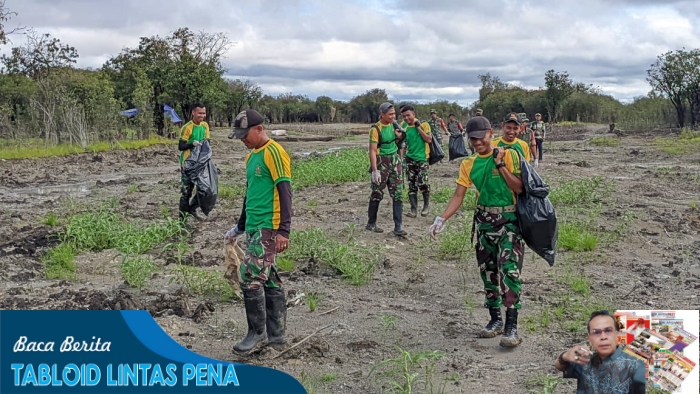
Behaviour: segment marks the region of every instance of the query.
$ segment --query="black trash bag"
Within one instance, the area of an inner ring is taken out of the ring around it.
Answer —
[[[428,161],[429,165],[435,164],[442,160],[445,156],[444,152],[440,144],[434,135],[429,145],[430,147],[430,155]]]
[[[199,206],[204,214],[207,215],[213,210],[217,199],[218,191],[218,174],[217,169],[212,159],[212,152],[211,147],[208,141],[204,140],[201,145],[192,149],[188,157],[183,164],[183,170],[185,174],[196,187],[196,194],[192,197],[197,200]]]
[[[449,161],[452,161],[458,158],[470,156],[468,152],[465,145],[464,138],[460,133],[455,135],[450,135],[449,144]]]
[[[553,205],[548,197],[550,188],[537,173],[535,169],[520,155],[521,171],[521,177],[525,191],[517,196],[516,212],[522,236],[528,247],[553,266],[555,261],[558,236],[557,218]]]

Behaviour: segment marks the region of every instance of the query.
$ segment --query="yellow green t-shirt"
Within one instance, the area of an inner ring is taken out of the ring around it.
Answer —
[[[497,137],[499,138],[492,139],[491,143],[493,147],[511,147],[518,151],[524,157],[527,162],[531,161],[531,151],[529,145],[524,141],[518,138],[517,138],[512,142],[510,143],[503,140],[503,137]]]
[[[378,154],[381,156],[391,155],[398,151],[398,147],[396,143],[396,137],[393,124],[384,125],[380,122],[376,122],[376,127],[372,126],[370,130],[369,137],[369,142],[378,144]],[[378,127],[381,133],[381,144],[380,141]]]
[[[407,146],[406,157],[416,161],[427,161],[430,155],[430,147],[429,143],[425,142],[418,131],[415,126],[409,126],[407,122],[404,121],[401,126],[406,132],[406,137],[405,141]],[[425,122],[421,122],[421,127],[424,133],[431,134],[431,128],[429,124]]]
[[[195,141],[201,141],[205,139],[210,139],[210,130],[207,122],[201,121],[199,125],[195,125],[192,121],[188,121],[181,129],[181,135],[180,139],[188,143],[191,143]],[[182,151],[180,155],[180,165],[186,160],[190,153],[190,149]]]
[[[261,229],[270,229],[275,230],[279,229],[281,217],[280,199],[276,185],[282,181],[291,181],[291,168],[289,156],[281,145],[271,139],[264,146],[250,151],[245,160],[247,185],[246,198],[246,220],[245,227],[246,231],[253,231]]]

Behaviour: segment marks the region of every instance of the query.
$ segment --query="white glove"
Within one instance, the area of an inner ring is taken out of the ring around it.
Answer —
[[[196,146],[200,146],[202,145],[200,141],[193,141],[193,146],[198,147]]]
[[[436,216],[434,223],[429,227],[428,231],[430,236],[435,240],[437,240],[436,235],[444,230],[446,221],[444,218],[438,216],[437,218]]]
[[[228,241],[230,241],[239,235],[240,235],[239,231],[238,230],[238,226],[237,224],[225,234],[225,239]]]
[[[381,174],[379,170],[372,172],[372,182],[378,185],[381,183]]]
[[[539,163],[538,159],[535,159],[534,162],[533,166],[536,170],[538,168],[539,164]]]

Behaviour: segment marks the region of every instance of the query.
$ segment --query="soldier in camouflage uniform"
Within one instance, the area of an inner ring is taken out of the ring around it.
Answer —
[[[368,222],[365,230],[381,233],[384,231],[376,224],[379,205],[383,198],[385,188],[387,188],[393,201],[392,207],[393,211],[394,229],[393,234],[399,236],[408,235],[402,226],[403,207],[402,202],[403,181],[402,176],[403,169],[402,162],[399,152],[399,146],[405,138],[405,133],[396,121],[396,111],[391,103],[386,102],[380,105],[380,120],[371,127],[369,139],[369,153],[372,184],[368,212]]]
[[[410,211],[406,216],[413,217],[417,217],[418,191],[422,192],[423,198],[423,207],[421,211],[421,216],[425,217],[429,214],[430,191],[430,186],[428,182],[428,174],[429,166],[428,159],[430,155],[430,144],[432,137],[429,125],[425,122],[421,123],[415,116],[415,109],[408,105],[401,108],[401,112],[404,120],[402,127],[406,132],[406,148],[405,159],[408,175]]]
[[[460,207],[467,189],[474,185],[477,190],[477,208],[475,212],[472,233],[477,235],[476,255],[486,295],[485,307],[489,308],[491,320],[480,333],[480,337],[494,337],[503,332],[499,345],[506,347],[513,347],[520,344],[521,340],[517,332],[517,321],[518,311],[521,307],[520,294],[522,283],[520,276],[524,251],[524,243],[520,233],[515,211],[516,195],[523,192],[523,184],[520,178],[520,162],[518,153],[514,149],[494,148],[491,144],[493,132],[490,122],[482,115],[469,120],[466,125],[466,130],[477,153],[463,160],[460,166],[460,172],[455,192],[442,215],[436,218],[434,224],[430,226],[429,233],[433,238],[444,229],[446,220],[456,213]],[[506,320],[504,325],[501,315],[501,306],[506,307]]]
[[[250,109],[238,114],[234,122],[234,129],[229,138],[240,139],[250,151],[245,160],[247,188],[243,203],[242,211],[237,224],[224,237],[230,241],[235,237],[245,236],[245,254],[238,271],[238,278],[242,290],[248,326],[248,332],[244,339],[233,347],[234,353],[247,354],[264,344],[266,338],[268,344],[274,347],[283,346],[286,342],[284,337],[286,326],[286,303],[282,280],[278,274],[276,264],[276,254],[288,249],[292,214],[291,171],[290,158],[281,145],[267,136],[263,127],[264,119],[257,111]]]
[[[536,143],[537,153],[539,161],[542,161],[543,147],[543,143],[545,139],[546,131],[545,124],[540,113],[535,114],[535,122],[531,123],[531,127],[534,132],[534,136]]]
[[[430,118],[427,122],[431,128],[431,133],[440,145],[441,146],[443,145],[442,134],[448,135],[449,134],[443,119],[438,117],[436,109],[430,109]]]

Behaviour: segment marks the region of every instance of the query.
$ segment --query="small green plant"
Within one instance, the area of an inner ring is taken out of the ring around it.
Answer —
[[[235,184],[224,184],[219,185],[217,198],[220,198],[226,200],[230,200],[241,199],[245,196],[246,190],[245,185]]]
[[[599,241],[598,236],[594,233],[583,223],[562,223],[558,231],[558,247],[562,250],[567,250],[577,252],[594,250],[597,246]]]
[[[454,193],[454,188],[446,186],[431,191],[431,200],[437,203],[447,203],[452,197]]]
[[[526,388],[529,388],[529,393],[536,394],[553,394],[558,385],[564,382],[563,378],[555,376],[548,374],[544,374],[538,373],[529,379],[525,384]]]
[[[550,326],[552,322],[550,312],[548,308],[544,307],[534,314],[529,315],[523,319],[523,324],[527,331],[535,333],[538,332],[545,332]]]
[[[463,224],[458,222],[449,227],[438,237],[439,244],[438,251],[438,258],[443,259],[461,259],[472,250],[471,235],[471,231]]]
[[[58,216],[53,212],[49,212],[43,221],[44,224],[50,226],[57,226],[58,224]]]
[[[319,203],[317,199],[316,201],[315,199],[308,202],[307,205],[311,208],[317,207]]]
[[[476,302],[473,297],[468,295],[469,296],[465,296],[464,301],[464,306],[470,316],[474,315],[473,314],[473,311],[476,305]]]
[[[548,197],[555,206],[566,205],[585,206],[602,201],[610,195],[614,189],[614,184],[599,176],[589,178],[584,178],[576,179],[562,183],[552,189]]]
[[[294,269],[294,261],[288,258],[281,257],[276,260],[276,264],[278,269],[283,270],[281,271],[292,272]]]
[[[44,265],[45,274],[48,279],[63,279],[72,280],[76,278],[76,267],[74,259],[77,254],[76,249],[72,243],[62,243],[48,250],[42,257],[42,261]]]
[[[617,146],[621,143],[621,140],[617,138],[611,137],[593,137],[595,138],[591,138],[590,143],[594,145],[601,146],[608,146],[612,147]]]
[[[698,201],[694,201],[690,203],[690,208],[693,210],[699,210],[699,205]]]
[[[136,193],[134,192],[138,191],[138,185],[132,184],[133,185],[129,185],[127,189],[127,193],[129,194]]]
[[[398,327],[396,317],[391,315],[385,315],[383,314],[379,316],[380,318],[380,324],[382,328],[385,335],[391,330],[395,329]]]
[[[136,288],[142,288],[148,278],[150,278],[151,274],[157,270],[157,266],[152,261],[149,257],[133,257],[126,255],[124,255],[120,268],[122,276],[129,285]]]
[[[306,301],[309,308],[310,312],[314,312],[316,309],[320,301],[321,297],[318,293],[314,292],[311,292],[306,295]]]
[[[337,375],[334,373],[325,373],[327,374],[323,374],[320,379],[321,381],[326,383],[335,381],[337,379]]]
[[[444,353],[437,351],[423,351],[415,353],[411,353],[398,347],[397,348],[400,354],[397,357],[383,360],[376,364],[369,373],[370,377],[378,368],[384,370],[380,375],[388,380],[388,392],[400,394],[423,393],[440,393],[444,392],[445,382],[441,385],[434,382],[434,371],[436,362],[444,357]]]
[[[318,392],[319,380],[317,377],[310,376],[309,374],[302,370],[300,382],[307,392],[307,394],[315,394]]]
[[[230,300],[234,295],[233,290],[221,272],[217,271],[207,271],[197,267],[180,264],[173,272],[177,275],[170,280],[175,281],[183,285],[196,294],[208,296],[213,296],[218,297],[222,300]]]
[[[362,148],[352,148],[329,153],[319,157],[311,157],[307,159],[297,160],[292,161],[292,166],[291,170],[294,175],[294,179],[292,185],[293,190],[297,190],[305,187],[352,182],[369,181],[369,175],[368,170],[369,164],[369,160],[366,149]]]

